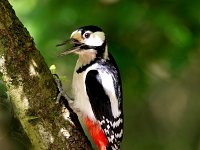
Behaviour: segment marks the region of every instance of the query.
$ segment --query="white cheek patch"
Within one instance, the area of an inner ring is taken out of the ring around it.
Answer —
[[[85,44],[91,46],[101,46],[103,43],[105,39],[105,36],[103,32],[96,32],[92,34],[91,35],[88,39],[86,39],[84,40]]]

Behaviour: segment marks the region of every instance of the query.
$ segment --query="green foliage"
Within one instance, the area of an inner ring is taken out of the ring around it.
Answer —
[[[183,1],[179,0],[175,1],[150,1],[144,0],[140,1],[126,0],[101,0],[97,1],[91,0],[86,1],[76,0],[61,1],[51,0],[45,0],[41,1],[37,0],[10,0],[19,18],[28,29],[35,40],[37,46],[45,58],[49,65],[55,64],[58,74],[62,76],[66,76],[70,79],[72,75],[76,57],[72,56],[58,57],[62,50],[58,49],[55,45],[69,38],[72,31],[78,27],[90,24],[98,25],[103,28],[107,36],[109,45],[109,49],[116,59],[122,75],[124,98],[125,131],[122,149],[151,150],[190,150],[199,148],[200,134],[199,129],[200,121],[199,113],[200,102],[199,104],[200,74],[199,67],[200,63],[199,58],[200,54],[199,47],[200,32],[199,28],[200,22],[200,1]],[[70,92],[70,82],[65,82],[66,87]]]

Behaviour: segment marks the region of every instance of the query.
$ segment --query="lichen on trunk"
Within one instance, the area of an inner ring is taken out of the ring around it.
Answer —
[[[0,0],[0,69],[0,73],[9,93],[15,114],[19,120],[34,149],[69,149],[73,148],[78,149],[91,149],[91,146],[81,127],[77,117],[69,107],[64,103],[56,104],[57,90],[56,84],[52,75],[39,51],[35,47],[33,39],[29,34],[29,33],[16,16],[12,8],[7,0]],[[70,121],[63,117],[63,110],[65,107],[69,112],[69,116]]]

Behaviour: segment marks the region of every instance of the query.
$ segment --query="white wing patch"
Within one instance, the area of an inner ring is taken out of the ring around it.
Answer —
[[[86,71],[82,73],[78,74],[76,72],[74,73],[73,86],[73,92],[75,99],[74,103],[76,108],[78,109],[82,109],[79,111],[81,112],[85,115],[87,115],[93,120],[95,120],[94,113],[92,112],[91,105],[89,101],[89,99],[86,93],[85,80],[87,73],[91,70],[97,70],[99,73],[100,79],[101,77],[102,84],[106,94],[107,94],[110,99],[111,104],[111,108],[113,115],[114,118],[116,118],[120,116],[121,112],[119,109],[118,105],[118,101],[116,95],[114,87],[114,81],[113,83],[114,78],[106,69],[101,66],[100,66],[97,64],[93,64],[93,65],[86,69]],[[76,66],[77,69],[80,66]]]
[[[102,69],[97,71],[99,72],[101,78],[103,87],[106,93],[109,97],[110,99],[112,112],[114,117],[115,118],[119,117],[120,113],[121,115],[121,111],[120,111],[118,106],[118,102],[115,91],[114,86],[114,81],[113,83],[114,77],[105,70]]]
[[[77,63],[73,79],[73,88],[74,100],[75,98],[74,104],[75,108],[79,110],[83,116],[88,116],[91,120],[99,122],[106,135],[108,140],[111,145],[112,149],[115,150],[119,149],[119,143],[122,139],[123,131],[119,125],[123,124],[123,120],[120,115],[122,115],[122,113],[119,109],[119,105],[116,92],[115,89],[114,83],[116,82],[114,77],[105,66],[95,63],[89,67],[83,72],[81,73],[77,73],[76,70],[80,67],[80,63]],[[96,77],[100,78],[98,79],[101,83],[105,92],[109,98],[110,100],[110,104],[112,113],[114,120],[108,120],[111,118],[107,118],[104,116],[102,116],[102,120],[96,120],[94,113],[91,106],[89,98],[87,94],[85,83],[85,81],[87,74],[90,70],[94,70],[98,71],[99,75]]]

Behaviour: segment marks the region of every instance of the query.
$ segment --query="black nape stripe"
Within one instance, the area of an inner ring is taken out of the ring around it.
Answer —
[[[91,46],[85,45],[81,46],[81,49],[85,49],[85,50],[89,49],[93,49],[97,51],[96,58],[90,62],[90,63],[83,66],[82,66],[76,70],[77,73],[81,73],[86,70],[89,66],[93,65],[96,61],[102,59],[104,54],[106,45],[106,41],[104,41],[104,43],[100,46]]]
[[[106,39],[102,45],[95,48],[97,50],[97,54],[96,57],[103,57],[103,56],[105,52],[106,44]]]
[[[90,63],[78,68],[76,71],[78,74],[83,72],[84,71],[90,66],[94,64],[98,59],[99,58],[95,58],[94,60],[90,62]]]
[[[83,45],[79,48],[81,49],[85,49],[85,50],[89,49],[93,49],[97,51],[97,53],[96,57],[101,57],[102,58],[105,51],[106,45],[106,39],[103,44],[100,46],[95,46]]]

